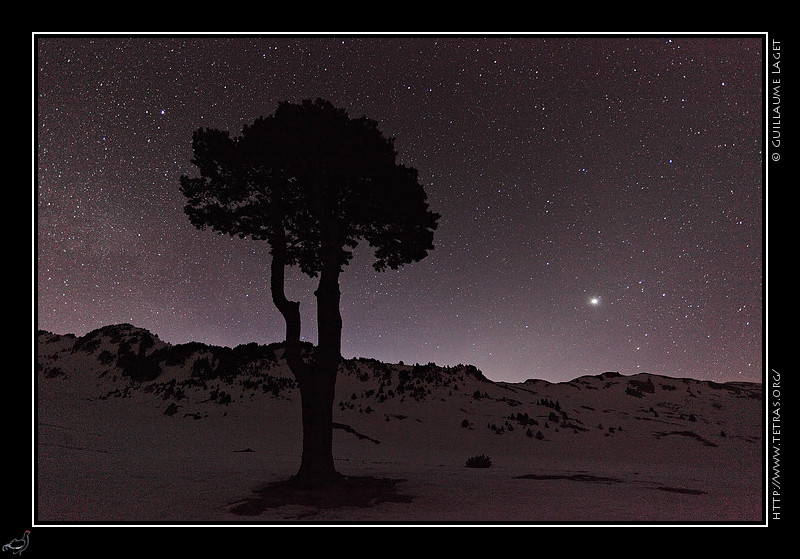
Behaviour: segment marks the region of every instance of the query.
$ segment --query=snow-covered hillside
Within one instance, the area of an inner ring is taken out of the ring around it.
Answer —
[[[281,344],[218,348],[201,344],[169,345],[150,332],[128,325],[113,325],[80,337],[39,332],[36,389],[36,522],[56,522],[217,522],[221,523],[404,522],[434,523],[499,521],[505,523],[576,522],[760,522],[763,518],[763,398],[761,384],[710,382],[645,374],[625,376],[609,372],[557,384],[534,379],[516,384],[489,381],[476,367],[383,363],[370,359],[344,360],[340,368],[335,406],[334,455],[340,472],[364,484],[345,499],[292,500],[268,495],[271,484],[290,478],[299,465],[301,437],[299,391],[282,357]]]

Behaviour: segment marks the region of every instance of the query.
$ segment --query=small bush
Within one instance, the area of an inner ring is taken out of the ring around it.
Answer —
[[[112,353],[107,350],[104,350],[99,354],[98,359],[101,364],[108,365],[114,361],[115,357]]]
[[[64,371],[59,367],[45,367],[44,370],[44,376],[47,378],[55,378],[61,376],[65,376]]]
[[[117,364],[121,369],[123,375],[128,377],[135,381],[142,382],[154,380],[161,374],[161,367],[157,359],[150,356],[144,356],[136,354],[130,351],[118,356]]]
[[[166,409],[163,413],[168,416],[173,416],[178,411],[178,407],[175,403],[171,403]]]
[[[486,468],[490,467],[492,463],[490,458],[488,456],[481,454],[482,455],[473,456],[467,459],[466,466],[472,468]]]

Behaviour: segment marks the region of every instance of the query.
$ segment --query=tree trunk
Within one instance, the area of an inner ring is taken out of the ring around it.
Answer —
[[[335,253],[329,253],[328,264],[322,270],[318,289],[315,293],[317,298],[318,344],[314,354],[313,363],[306,363],[300,353],[300,340],[301,322],[298,302],[290,301],[285,297],[285,239],[277,234],[272,246],[271,287],[273,302],[283,316],[286,323],[286,344],[285,355],[288,364],[299,385],[301,397],[303,440],[301,466],[292,481],[300,486],[312,488],[327,485],[341,479],[334,466],[332,447],[333,427],[333,406],[335,395],[335,383],[341,356],[341,336],[340,293],[338,281],[340,269],[335,259]]]
[[[334,232],[327,236],[323,249],[323,262],[318,289],[315,293],[317,301],[318,344],[314,352],[313,363],[309,364],[303,359],[300,350],[301,319],[298,302],[288,300],[285,295],[286,239],[280,224],[276,224],[271,242],[272,251],[271,279],[270,284],[273,302],[284,318],[286,325],[286,343],[285,356],[288,364],[299,385],[301,396],[303,439],[301,466],[292,481],[299,486],[311,488],[328,485],[341,479],[334,466],[332,447],[333,429],[333,408],[336,378],[341,357],[341,329],[339,276],[341,271],[339,260],[341,243],[337,246]]]
[[[333,419],[333,409],[336,378],[341,357],[341,336],[342,322],[340,312],[339,267],[335,266],[326,266],[321,273],[319,286],[315,294],[317,298],[318,343],[314,356],[312,369],[299,380],[302,403],[303,435],[303,449],[300,469],[294,479],[301,485],[312,487],[328,484],[341,479],[334,466],[332,447]]]
[[[328,485],[340,479],[334,465],[332,445],[333,427],[333,404],[335,392],[335,381],[338,362],[331,371],[330,364],[317,361],[312,371],[299,383],[301,395],[303,438],[301,465],[293,480],[301,487],[314,488]]]

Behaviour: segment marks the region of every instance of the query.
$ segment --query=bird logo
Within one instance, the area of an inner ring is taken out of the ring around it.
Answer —
[[[18,539],[14,539],[10,542],[4,545],[2,548],[3,551],[10,551],[14,554],[20,555],[27,547],[29,542],[29,537],[30,531],[26,530],[22,538]]]

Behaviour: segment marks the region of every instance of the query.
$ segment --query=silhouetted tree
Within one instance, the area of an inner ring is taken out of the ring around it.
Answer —
[[[228,235],[268,241],[271,255],[270,284],[273,303],[286,321],[286,358],[300,389],[302,402],[303,448],[300,468],[294,479],[305,486],[324,484],[340,478],[334,467],[332,449],[332,412],[337,369],[341,358],[341,326],[339,277],[360,240],[375,248],[375,270],[395,269],[424,258],[433,247],[432,241],[439,215],[430,211],[426,194],[415,169],[397,163],[393,139],[386,139],[374,121],[363,117],[355,119],[325,100],[296,103],[282,102],[272,116],[259,118],[244,128],[240,137],[231,137],[228,132],[203,127],[193,133],[193,163],[199,170],[199,178],[181,177],[181,189],[187,200],[185,211],[193,225]],[[318,342],[310,358],[302,356],[300,344],[301,320],[299,302],[287,300],[284,288],[286,266],[296,266],[310,277],[320,277],[316,291]]]

